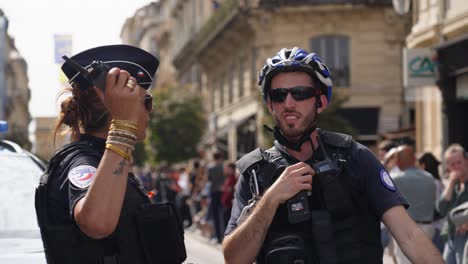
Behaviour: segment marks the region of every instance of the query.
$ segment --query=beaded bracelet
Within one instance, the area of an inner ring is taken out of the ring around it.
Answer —
[[[137,137],[134,133],[129,132],[125,130],[113,129],[114,130],[110,130],[108,134],[110,136],[119,136],[124,137],[129,139],[134,140],[136,141]]]
[[[118,124],[124,125],[128,125],[132,126],[137,127],[137,124],[134,122],[133,122],[126,120],[112,119],[111,122],[113,124],[115,124],[120,125]]]
[[[133,148],[136,143],[136,141],[134,140],[123,137],[117,136],[108,136],[107,139],[109,141],[120,142],[125,143],[131,146]]]

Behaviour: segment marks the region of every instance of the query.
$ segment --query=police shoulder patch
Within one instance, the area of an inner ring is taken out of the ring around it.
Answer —
[[[96,168],[92,166],[88,165],[81,165],[72,169],[68,174],[68,178],[71,183],[75,186],[79,188],[87,188],[92,182],[95,176],[96,170]]]
[[[380,179],[385,188],[386,188],[391,191],[395,191],[396,189],[395,185],[394,185],[393,181],[390,176],[386,170],[382,169],[380,173]]]

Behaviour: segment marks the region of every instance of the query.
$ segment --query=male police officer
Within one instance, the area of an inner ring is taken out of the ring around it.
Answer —
[[[237,186],[231,218],[227,227],[223,248],[226,263],[317,263],[382,263],[382,248],[380,240],[380,220],[386,224],[407,256],[415,263],[443,263],[441,256],[423,233],[405,211],[407,203],[395,187],[386,170],[367,148],[351,140],[349,136],[315,129],[318,114],[325,110],[330,101],[332,88],[329,71],[316,54],[295,47],[291,49],[283,49],[274,57],[268,59],[259,76],[259,81],[264,99],[275,121],[275,146],[265,151],[257,149],[240,159],[237,164],[241,175]],[[260,199],[255,198],[257,193],[261,195]],[[248,201],[253,198],[256,202]]]

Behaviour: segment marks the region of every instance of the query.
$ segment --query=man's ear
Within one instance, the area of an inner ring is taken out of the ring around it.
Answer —
[[[269,97],[268,97],[266,101],[265,102],[266,105],[271,115],[273,113],[272,104]]]
[[[327,108],[328,104],[327,97],[324,95],[322,95],[320,96],[321,106],[317,108],[317,113],[321,113],[322,112]]]

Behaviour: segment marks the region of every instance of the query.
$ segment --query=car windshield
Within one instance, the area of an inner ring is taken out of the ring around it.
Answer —
[[[42,169],[26,154],[0,150],[0,199],[1,203],[0,210],[0,238],[17,237],[40,237],[39,230],[36,218],[34,204],[34,193],[40,177],[42,173]]]

